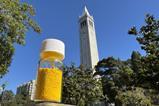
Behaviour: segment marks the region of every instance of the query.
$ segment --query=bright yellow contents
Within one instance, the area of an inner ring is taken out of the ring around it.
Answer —
[[[62,60],[64,59],[64,56],[61,54],[54,51],[44,51],[46,52],[42,52],[41,55],[40,53],[41,59],[48,58],[49,57],[50,58]]]
[[[58,69],[54,68],[55,69],[49,68],[40,68],[38,71],[37,83],[36,90],[36,94],[35,98],[38,100],[46,101],[50,101],[61,102],[61,96],[62,80],[62,71]]]

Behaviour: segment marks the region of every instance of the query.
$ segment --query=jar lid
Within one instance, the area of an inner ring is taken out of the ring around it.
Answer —
[[[43,41],[42,44],[41,53],[41,57],[42,59],[42,54],[44,54],[46,52],[55,52],[55,53],[60,55],[62,57],[59,59],[63,60],[65,56],[65,46],[63,42],[57,39],[47,39]]]

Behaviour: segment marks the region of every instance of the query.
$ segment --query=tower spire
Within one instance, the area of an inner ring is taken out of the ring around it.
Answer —
[[[83,16],[86,15],[90,16],[90,15],[86,6],[85,5],[83,12],[82,16],[83,14]]]

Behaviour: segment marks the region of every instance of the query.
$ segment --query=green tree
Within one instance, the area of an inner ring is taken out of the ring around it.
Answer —
[[[25,44],[25,40],[26,32],[31,29],[32,29],[36,32],[40,32],[40,28],[39,27],[32,18],[35,14],[35,12],[32,6],[26,3],[19,2],[21,1],[19,0],[0,0],[0,76],[2,79],[2,76],[8,72],[8,67],[10,66],[14,52],[15,51],[14,44],[18,44],[23,45]]]
[[[15,99],[17,106],[23,106],[26,102],[26,100],[24,99],[26,99],[23,95],[17,94],[16,96],[15,94]]]
[[[30,100],[29,92],[27,92],[25,87],[22,87],[20,93],[16,95],[15,96],[15,101],[17,105],[18,106],[31,106],[35,103],[34,102]]]
[[[98,62],[97,66],[95,67],[96,69],[96,73],[94,74],[98,74],[98,72],[100,76],[101,74],[102,81],[103,91],[104,95],[108,97],[108,102],[115,102],[115,98],[119,91],[121,90],[125,90],[130,87],[133,83],[133,79],[132,78],[133,74],[133,70],[127,65],[124,64],[126,63],[122,61],[118,59],[119,60],[112,58],[114,57],[109,57],[107,58],[102,60]]]
[[[145,20],[146,25],[145,23],[145,25],[141,27],[139,31],[138,32],[136,27],[132,27],[128,32],[128,33],[136,36],[136,40],[140,43],[138,44],[141,44],[141,48],[146,51],[147,54],[150,55],[159,56],[159,48],[158,50],[159,46],[158,41],[159,41],[158,30],[159,32],[158,26],[159,28],[159,20],[155,19],[155,17],[151,15],[147,14]]]
[[[154,102],[154,100],[158,100],[159,88],[159,32],[159,20],[155,19],[156,18],[152,15],[147,14],[145,20],[145,25],[141,26],[141,27],[138,31],[136,27],[132,27],[128,32],[130,34],[135,36],[136,38],[136,39],[141,46],[141,49],[145,50],[146,54],[146,55],[142,57],[142,62],[141,60],[142,66],[142,71],[139,71],[143,74],[138,74],[138,79],[143,79],[139,81],[139,84],[144,88],[145,88],[149,90],[150,89],[154,90],[152,91],[157,93],[150,93],[147,92],[152,99],[152,103],[157,103],[158,102],[159,104],[159,101],[156,101]]]
[[[134,86],[142,86],[143,83],[145,79],[145,64],[143,63],[144,57],[142,56],[141,55],[139,52],[133,51],[131,57],[130,62],[131,60],[131,67],[134,72],[133,75],[134,83],[133,81]]]
[[[2,92],[0,96],[0,99],[2,106],[5,105],[3,106],[8,106],[11,102],[12,104],[12,102],[14,99],[14,93],[10,90],[6,90]]]
[[[15,101],[14,101],[16,104],[16,106],[31,106],[35,103],[34,102],[30,100],[29,96],[24,94],[19,94],[15,95]]]
[[[63,94],[62,99],[63,103],[71,104],[81,106],[85,106],[87,103],[92,102],[99,101],[104,98],[103,97],[101,83],[100,79],[98,79],[98,80],[93,77],[93,70],[89,69],[86,69],[83,67],[82,66],[78,68],[73,65],[70,67],[65,67],[64,70],[63,77],[64,75],[63,84]]]
[[[154,103],[159,103],[158,98],[159,90],[159,20],[157,20],[151,15],[146,15],[145,22],[146,24],[139,29],[139,31],[137,31],[137,27],[133,27],[129,30],[129,34],[135,35],[136,39],[139,43],[141,45],[141,49],[142,49],[146,52],[146,56],[140,56],[142,55],[138,52],[133,52],[131,58],[125,61],[118,60],[113,58],[114,57],[109,57],[98,62],[97,66],[95,67],[96,71],[95,76],[96,74],[101,75],[102,80],[103,92],[108,98],[109,103],[110,102],[116,102],[118,106],[119,105],[124,105],[123,103],[134,105],[135,105],[136,102],[144,106],[145,104],[150,105]],[[150,101],[149,96],[150,98],[151,96],[151,104]]]
[[[142,61],[144,65],[144,71],[143,75],[145,76],[144,79],[145,87],[154,89],[155,88],[158,92],[159,86],[159,32],[159,20],[155,19],[155,17],[151,15],[147,14],[145,20],[145,25],[142,26],[138,31],[136,27],[132,27],[129,31],[128,33],[134,35],[135,35],[136,39],[139,43],[141,45],[141,49],[145,50],[146,51],[146,55]]]
[[[95,75],[100,75],[102,79],[103,94],[107,96],[108,97],[108,101],[111,102],[113,102],[115,99],[116,94],[117,96],[118,89],[115,85],[114,79],[114,76],[116,76],[116,70],[118,70],[118,61],[112,57],[108,57],[107,59],[104,59],[98,62],[97,66],[95,67],[96,71]],[[116,78],[118,77],[115,77]]]
[[[116,102],[117,106],[124,106],[122,105],[131,106],[151,106],[151,102],[150,98],[146,97],[147,96],[143,93],[145,93],[144,89],[140,88],[133,88],[135,89],[124,91],[126,92],[119,92],[119,93],[116,97]]]
[[[137,101],[141,100],[143,104],[144,103],[148,103],[147,102],[149,95],[145,95],[145,92],[143,93],[138,92],[141,90],[133,90],[135,89],[139,89],[136,87],[140,84],[137,84],[133,83],[138,81],[137,77],[140,69],[137,69],[141,66],[143,65],[139,64],[134,63],[136,62],[140,63],[141,56],[136,52],[133,52],[132,54],[132,58],[127,60],[128,61],[122,61],[118,59],[114,59],[113,57],[109,57],[98,62],[97,66],[96,67],[96,73],[94,74],[98,74],[98,72],[100,76],[101,74],[103,90],[104,95],[108,97],[107,101],[110,102],[115,102],[117,106],[124,105],[123,103],[128,103],[132,104],[135,102],[132,102],[133,100],[137,102]],[[134,97],[136,97],[136,99],[131,99]]]
[[[139,52],[133,51],[131,57],[131,68],[135,71],[133,72],[139,73],[140,71],[141,69],[142,71],[142,59],[141,61],[142,57],[141,54]]]

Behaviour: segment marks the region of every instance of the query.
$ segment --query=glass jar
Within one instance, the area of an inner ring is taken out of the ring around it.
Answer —
[[[38,71],[37,76],[36,85],[35,100],[40,101],[46,101],[57,102],[61,102],[62,86],[62,70],[61,70],[63,65],[62,61],[64,57],[64,55],[55,51],[45,51],[40,54],[40,58],[41,58],[39,62]]]

